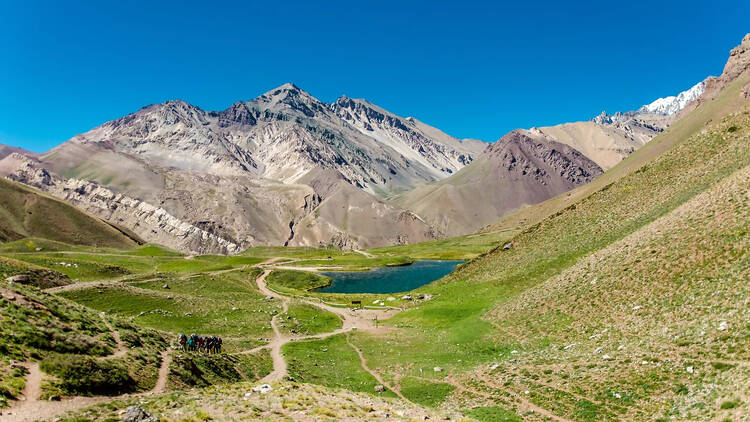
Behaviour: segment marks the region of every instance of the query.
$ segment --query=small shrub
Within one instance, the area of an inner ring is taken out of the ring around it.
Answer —
[[[720,408],[724,410],[733,409],[739,407],[741,403],[740,402],[739,400],[728,400],[721,403]]]
[[[57,376],[60,380],[60,388],[69,393],[82,394],[89,394],[93,393],[111,395],[127,393],[135,390],[136,383],[129,374],[127,369],[121,362],[97,359],[86,356],[74,355],[63,355],[55,354],[44,359],[40,365],[40,369],[45,372]]]

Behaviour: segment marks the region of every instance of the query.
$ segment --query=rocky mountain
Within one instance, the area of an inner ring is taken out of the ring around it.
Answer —
[[[216,253],[230,254],[240,252],[239,246],[196,226],[180,220],[161,208],[122,194],[116,193],[94,182],[76,179],[65,179],[52,175],[37,162],[21,154],[14,153],[0,160],[0,174],[6,175],[10,179],[40,189],[107,221],[129,228],[136,234],[151,241],[171,248],[184,250],[195,254]]]
[[[589,121],[566,123],[554,126],[514,130],[490,146],[482,156],[451,177],[413,190],[395,198],[393,202],[416,213],[437,229],[448,235],[458,235],[472,232],[520,208],[543,201],[588,182],[598,175],[614,166],[668,128],[677,117],[676,113],[700,97],[704,89],[714,79],[708,79],[675,97],[675,101],[666,108],[667,101],[660,99],[635,111],[608,113],[604,111]]]
[[[121,222],[149,240],[187,252],[231,253],[253,245],[334,245],[344,247],[366,247],[434,239],[443,235],[415,215],[386,202],[385,198],[446,177],[473,161],[487,147],[482,141],[456,139],[417,120],[400,117],[365,101],[342,97],[330,105],[322,102],[289,83],[247,102],[239,102],[222,111],[206,111],[182,101],[152,105],[74,137],[39,158],[34,171],[47,171],[49,177],[29,176],[24,163],[5,163],[5,172],[103,217]]]
[[[509,133],[490,146],[483,155],[451,177],[436,183],[421,187],[396,198],[394,202],[413,211],[443,233],[452,236],[473,232],[505,215],[522,207],[540,202],[586,183],[602,173],[601,167],[572,147],[552,140],[534,138],[521,129]]]
[[[65,202],[22,184],[0,177],[0,242],[12,241],[28,237],[40,237],[72,244],[119,248],[130,248],[142,242],[138,237],[118,227],[108,223]],[[29,159],[15,153],[0,161],[0,166],[15,154],[17,158]]]
[[[566,123],[549,127],[535,127],[524,132],[529,136],[539,140],[545,139],[566,144],[576,149],[595,162],[605,170],[609,169],[633,152],[667,129],[676,119],[679,112],[700,97],[714,78],[709,77],[689,89],[674,96],[659,99],[632,111],[609,114],[605,111],[588,121]]]
[[[232,253],[254,245],[330,245],[347,248],[362,248],[415,242],[471,232],[518,208],[544,200],[587,182],[663,132],[679,115],[678,109],[699,102],[722,81],[710,78],[671,100],[661,99],[632,112],[599,115],[590,121],[513,131],[492,146],[477,140],[458,139],[411,117],[403,118],[367,101],[343,96],[327,104],[292,84],[286,84],[248,101],[240,101],[221,111],[206,111],[180,100],[151,105],[75,137],[36,159],[32,156],[33,171],[18,157],[6,161],[3,172],[66,200],[98,216],[126,226],[144,238],[189,253]],[[742,63],[744,54],[734,54],[725,73]]]

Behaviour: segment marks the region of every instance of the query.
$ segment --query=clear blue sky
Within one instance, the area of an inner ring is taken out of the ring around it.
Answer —
[[[179,98],[208,110],[223,109],[237,100],[248,100],[289,80],[325,102],[344,94],[369,100],[402,116],[414,116],[455,136],[493,141],[511,129],[588,119],[602,110],[626,110],[687,88],[709,74],[720,74],[729,52],[750,29],[750,1],[653,1],[598,2],[522,1],[510,6],[471,1],[304,1],[188,2],[50,2],[0,0],[0,142],[41,152],[106,121],[128,114],[148,104]]]

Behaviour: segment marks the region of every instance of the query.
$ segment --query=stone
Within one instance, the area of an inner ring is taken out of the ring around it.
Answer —
[[[164,289],[170,289],[170,286],[167,284],[165,284],[161,287]]]
[[[29,280],[29,276],[25,274],[19,274],[4,279],[8,282],[27,283]]]
[[[125,414],[123,418],[123,422],[158,422],[159,420],[158,416],[153,415],[138,405],[134,405],[127,408]]]
[[[513,243],[511,242],[506,243],[503,247],[503,250],[509,250],[513,247]]]
[[[409,294],[402,296],[402,300],[412,300],[412,296]]]
[[[433,368],[433,371],[436,372],[442,372],[444,368],[437,366]]]
[[[725,321],[721,321],[718,327],[718,330],[721,331],[726,331],[728,328],[728,323]]]
[[[387,300],[387,301],[391,302],[396,300],[396,298],[391,296],[392,297],[388,297]]]
[[[261,394],[265,394],[273,390],[273,388],[268,384],[261,384],[252,388],[252,392],[257,392]]]
[[[688,366],[687,368],[686,366],[686,371],[691,374],[693,374],[695,371],[693,366]]]
[[[383,392],[385,391],[385,387],[382,385],[377,385],[374,387],[374,391],[377,392]]]

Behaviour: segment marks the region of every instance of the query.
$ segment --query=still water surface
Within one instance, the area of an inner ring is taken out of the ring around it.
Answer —
[[[464,261],[442,261],[424,260],[406,266],[386,267],[377,268],[370,271],[348,272],[325,272],[321,274],[333,279],[331,285],[317,290],[318,292],[333,293],[392,293],[409,291],[427,284],[438,279],[451,272]]]

